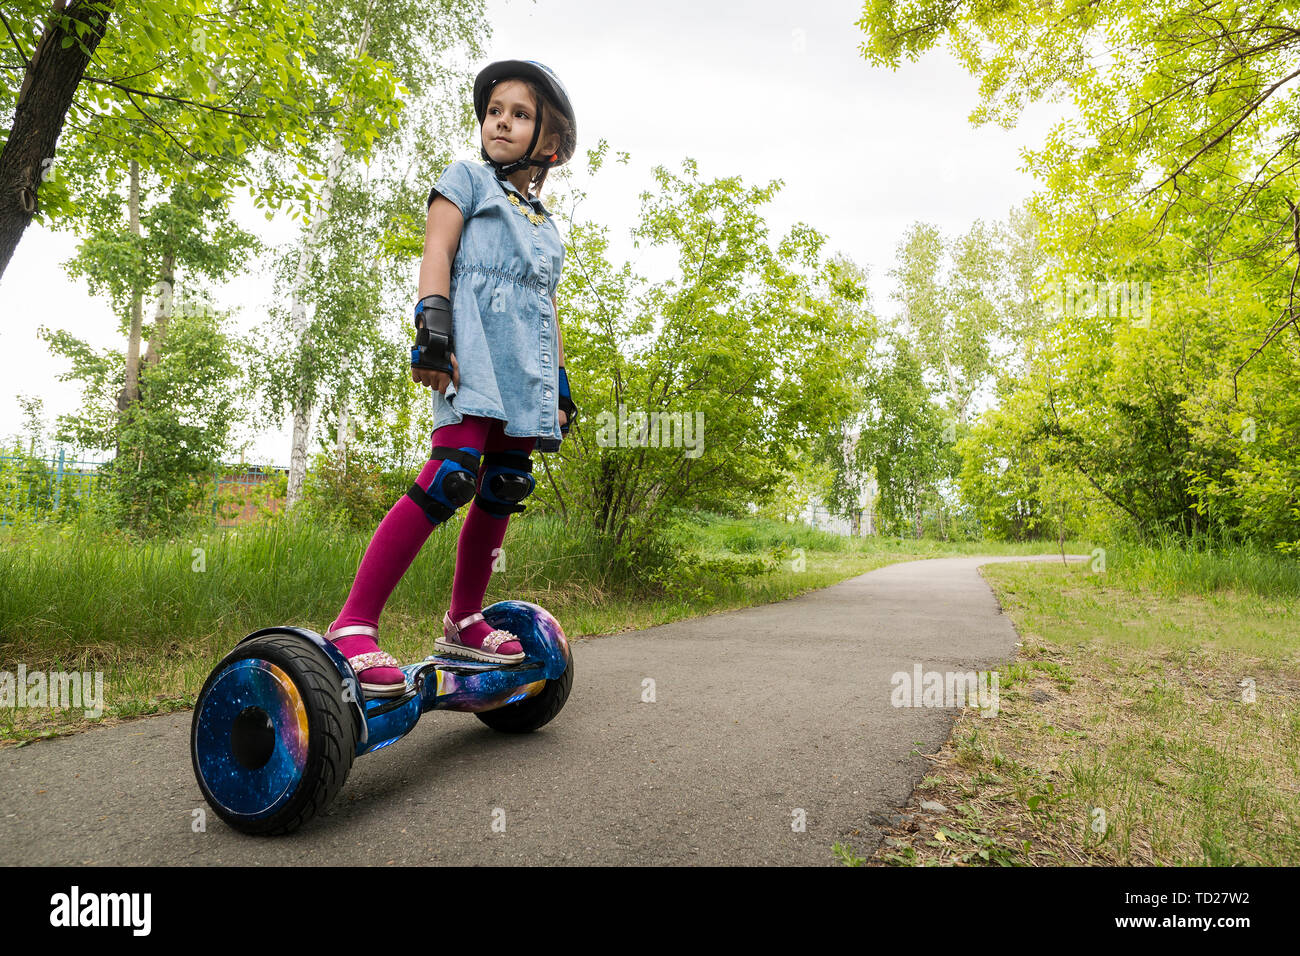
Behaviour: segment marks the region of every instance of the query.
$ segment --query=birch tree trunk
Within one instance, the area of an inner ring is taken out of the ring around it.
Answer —
[[[336,459],[346,467],[346,458],[349,444],[354,434],[350,417],[350,403],[352,390],[348,384],[347,366],[348,360],[345,355],[343,368],[339,377],[340,383],[339,405],[340,411],[338,426],[336,430]],[[374,273],[380,268],[381,250],[377,249],[370,260],[369,272]]]
[[[922,536],[923,526],[923,504],[920,492],[919,483],[913,482],[912,487],[915,514],[914,536],[916,540],[920,540]]]
[[[142,324],[142,291],[138,286],[132,291],[131,308],[131,323],[127,351],[124,387],[118,398],[119,411],[124,412],[139,399],[139,359]],[[141,236],[139,208],[139,165],[133,158],[130,163],[129,192],[128,196],[129,230],[138,242]]]
[[[163,255],[159,281],[164,293],[159,296],[154,314],[153,325],[144,360],[145,367],[155,367],[159,360],[162,346],[173,307],[175,290],[175,250],[173,237],[169,236],[166,250]]]
[[[321,200],[303,243],[291,296],[291,318],[296,339],[301,348],[311,323],[305,296],[310,262],[316,248],[320,231],[331,202],[334,187],[342,167],[343,145],[336,138],[329,161]],[[308,443],[317,410],[316,403],[307,400],[305,392],[299,392],[293,408],[293,431],[286,501],[286,509],[291,508],[300,500],[303,480],[305,476]]]
[[[336,435],[336,459],[346,467],[346,456],[349,439],[349,409],[345,403],[341,410]]]
[[[957,409],[958,419],[961,424],[965,424],[966,414],[966,406],[959,398],[954,368],[949,358],[946,345],[942,351],[942,355],[951,403]]]
[[[315,251],[322,224],[328,214],[336,182],[341,172],[344,153],[343,143],[337,137],[333,144],[322,191],[322,198],[303,243],[291,296],[291,319],[295,335],[301,347],[311,322],[305,296],[310,262]],[[294,404],[293,417],[293,431],[286,499],[286,509],[290,509],[300,500],[303,480],[305,476],[308,443],[316,409],[315,403],[308,401],[305,392],[300,392]],[[372,1],[367,7],[356,52],[357,57],[364,53],[369,40],[374,4]],[[344,113],[350,107],[352,99],[349,95],[344,107]]]

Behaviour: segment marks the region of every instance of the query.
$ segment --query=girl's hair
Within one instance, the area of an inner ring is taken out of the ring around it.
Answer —
[[[561,158],[571,158],[576,148],[576,136],[573,126],[550,97],[545,94],[537,83],[527,78],[516,78],[530,89],[533,95],[535,104],[543,103],[543,128],[538,137],[538,144],[544,144],[551,135],[557,136],[558,141],[556,152]],[[540,194],[541,189],[546,180],[549,169],[534,169],[530,183],[534,195]]]

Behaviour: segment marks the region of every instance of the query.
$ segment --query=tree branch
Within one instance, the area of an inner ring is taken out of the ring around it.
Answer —
[[[31,61],[30,56],[24,52],[16,36],[10,26],[8,20],[4,17],[3,12],[0,12],[0,22],[3,22],[5,28],[23,60],[25,67],[30,67]]]
[[[261,114],[250,114],[235,110],[230,110],[182,98],[161,94],[152,93],[128,87],[112,80],[87,75],[82,78],[89,81],[103,84],[123,90],[129,94],[133,93],[145,97],[170,101],[199,107],[213,111],[248,118],[262,119],[266,117]]]
[[[1256,97],[1242,113],[1225,129],[1217,136],[1199,149],[1169,176],[1146,191],[1146,195],[1149,195],[1188,169],[1193,162],[1216,145],[1248,118],[1252,114],[1279,88],[1285,83],[1300,75],[1300,70],[1296,70],[1268,88],[1261,96]]]
[[[1289,197],[1283,197],[1291,210],[1293,227],[1292,236],[1298,255],[1297,267],[1293,274],[1289,292],[1288,304],[1262,343],[1256,347],[1243,363],[1234,372],[1233,378],[1234,386],[1234,402],[1238,397],[1237,379],[1239,374],[1251,360],[1265,348],[1269,342],[1287,327],[1296,323],[1297,315],[1295,307],[1295,298],[1297,279],[1300,275],[1300,212]],[[1289,312],[1290,318],[1283,322],[1282,320]]]
[[[128,92],[128,97],[141,115],[165,134],[170,139],[187,155],[197,163],[205,163],[203,159],[193,153],[168,130],[160,123],[144,111],[141,105],[136,102]]]

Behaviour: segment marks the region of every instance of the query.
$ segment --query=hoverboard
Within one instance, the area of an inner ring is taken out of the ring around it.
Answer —
[[[291,626],[268,627],[246,636],[210,673],[197,699],[191,726],[191,754],[196,777],[206,800],[226,823],[245,834],[287,834],[327,808],[341,789],[355,758],[391,745],[411,731],[423,713],[432,710],[470,711],[489,727],[507,733],[529,733],[552,721],[566,702],[573,682],[573,662],[568,642],[557,620],[540,606],[522,601],[501,601],[482,611],[488,625],[515,633],[526,655],[524,661],[504,665],[436,654],[402,668],[408,686],[401,697],[367,698],[344,654],[315,631]]]

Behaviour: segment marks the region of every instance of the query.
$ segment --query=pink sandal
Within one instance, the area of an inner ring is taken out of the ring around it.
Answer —
[[[363,625],[351,625],[329,631],[324,636],[338,647],[356,673],[363,693],[369,697],[395,697],[405,693],[407,686],[405,675],[399,668],[401,663],[386,652],[379,649],[377,642],[378,633],[377,628]]]
[[[468,615],[459,622],[453,622],[449,612],[443,616],[444,637],[436,640],[434,646],[435,654],[441,653],[449,656],[462,657],[493,663],[516,663],[524,660],[526,656],[517,636],[508,631],[494,629],[484,639],[480,648],[469,647],[460,642],[460,631],[485,618],[481,612]],[[516,646],[517,652],[499,653],[512,645]]]

